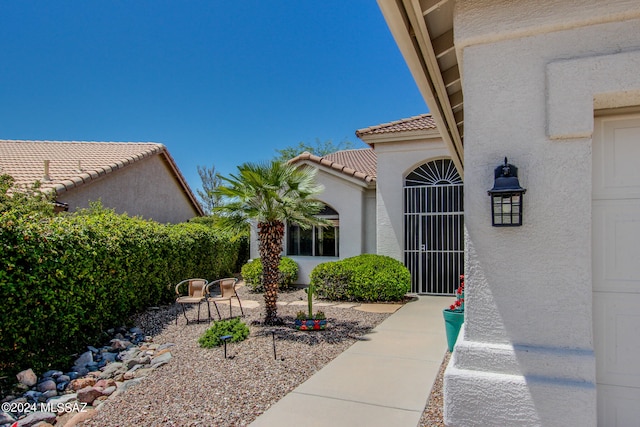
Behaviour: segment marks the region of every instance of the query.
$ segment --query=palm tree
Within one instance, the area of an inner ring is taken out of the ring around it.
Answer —
[[[279,266],[283,245],[285,222],[294,222],[304,228],[327,225],[326,221],[315,217],[325,205],[314,199],[324,188],[315,183],[316,170],[311,168],[301,168],[274,160],[269,163],[246,163],[238,167],[238,174],[222,177],[223,185],[218,186],[216,192],[228,200],[214,210],[221,214],[220,223],[223,228],[240,230],[249,223],[257,223],[259,250],[263,271],[264,296],[266,309],[265,324],[276,324],[281,322],[277,315],[277,297],[279,278]]]

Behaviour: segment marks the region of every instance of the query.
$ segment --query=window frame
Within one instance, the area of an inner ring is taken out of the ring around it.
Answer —
[[[321,227],[313,226],[306,230],[295,223],[287,223],[286,256],[313,257],[339,258],[340,235],[339,214],[336,210],[325,204],[325,208],[316,217],[328,220],[334,224],[328,227]],[[334,248],[335,255],[330,255],[318,254],[318,252],[323,252],[322,248],[318,245],[324,240],[324,234],[328,228],[332,228],[334,235]],[[305,254],[301,253],[301,247],[304,240],[300,237],[304,234],[306,238],[310,240],[310,255],[308,250],[304,250]]]

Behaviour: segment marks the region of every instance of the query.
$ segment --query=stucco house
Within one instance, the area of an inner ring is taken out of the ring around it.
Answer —
[[[463,269],[463,226],[462,183],[431,114],[421,115],[358,130],[355,134],[372,148],[339,151],[322,157],[304,153],[291,160],[293,164],[317,169],[316,181],[325,188],[319,198],[327,207],[320,215],[332,221],[333,227],[303,230],[295,224],[288,224],[285,233],[285,255],[294,259],[300,267],[298,283],[307,284],[313,267],[323,262],[346,258],[365,253],[373,253],[390,256],[404,263],[412,273],[412,291],[421,294],[453,294]],[[251,255],[258,256],[254,236]]]
[[[17,186],[30,186],[39,180],[42,190],[54,192],[59,206],[66,206],[72,212],[80,208],[89,207],[89,202],[100,200],[104,206],[114,209],[118,213],[127,213],[132,216],[138,216],[164,223],[178,223],[203,214],[202,209],[175,162],[164,145],[155,143],[82,142],[0,140],[0,173],[11,175]]]
[[[444,385],[445,423],[451,426],[632,426],[640,419],[640,272],[636,267],[640,264],[640,171],[637,166],[640,145],[640,2],[623,0],[528,1],[522,0],[377,0],[381,10],[441,133],[450,155],[464,181],[466,303],[465,323],[446,372]],[[525,188],[522,226],[493,227],[489,191],[494,185],[494,171],[506,158],[518,168],[520,185]]]

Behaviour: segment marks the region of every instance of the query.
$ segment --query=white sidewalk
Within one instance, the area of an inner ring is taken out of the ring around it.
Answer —
[[[280,427],[297,426],[350,427],[354,426],[381,427],[414,427],[418,424],[446,350],[446,340],[442,310],[447,307],[450,297],[421,297],[416,301],[410,302],[386,319],[366,336],[366,340],[357,342],[318,372],[274,405],[252,423],[252,427],[276,426]]]

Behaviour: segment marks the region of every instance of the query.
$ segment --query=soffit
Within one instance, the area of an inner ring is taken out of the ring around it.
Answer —
[[[464,121],[463,98],[461,77],[454,43],[453,20],[455,0],[378,0],[378,4],[414,78],[447,145],[461,176],[463,176],[463,153]]]

